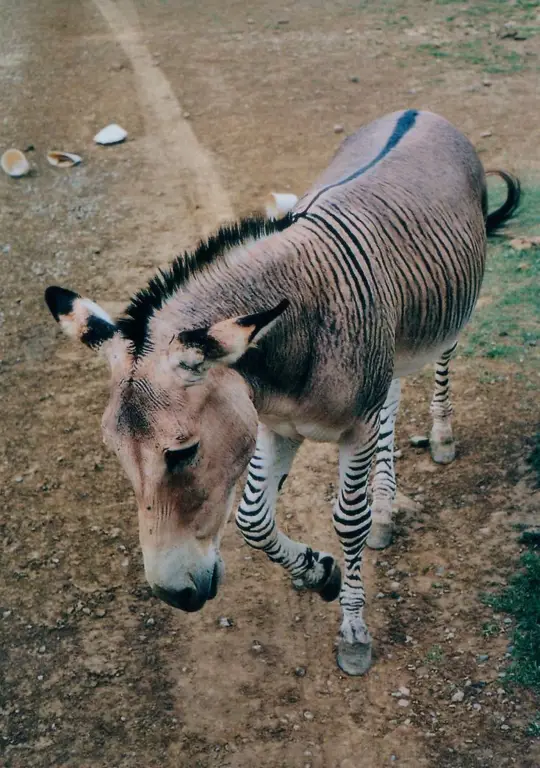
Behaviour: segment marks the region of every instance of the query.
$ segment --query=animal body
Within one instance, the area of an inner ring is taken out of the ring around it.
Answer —
[[[249,464],[247,483],[236,519],[244,539],[286,569],[296,586],[318,591],[325,600],[339,599],[343,613],[337,659],[344,672],[361,675],[370,666],[372,642],[363,615],[365,594],[360,571],[364,546],[382,548],[390,544],[395,483],[393,460],[394,424],[399,401],[399,379],[433,361],[436,365],[431,451],[436,462],[448,462],[455,458],[448,387],[448,365],[459,334],[475,307],[484,271],[486,236],[512,214],[519,200],[519,182],[502,171],[509,195],[501,208],[488,215],[485,172],[470,142],[446,120],[430,113],[411,110],[382,117],[346,139],[323,175],[284,218],[277,220],[249,219],[223,229],[193,253],[183,255],[134,296],[123,317],[115,322],[94,303],[62,288],[47,288],[47,305],[66,331],[102,353],[111,366],[111,396],[102,421],[104,437],[118,456],[135,490],[146,577],[159,597],[182,610],[195,611],[216,595],[222,572],[220,537],[232,507],[235,483]],[[276,524],[275,511],[278,494],[304,439],[338,442],[340,486],[332,517],[344,558],[344,575],[334,557],[284,536]],[[371,509],[368,500],[368,474],[376,456]]]

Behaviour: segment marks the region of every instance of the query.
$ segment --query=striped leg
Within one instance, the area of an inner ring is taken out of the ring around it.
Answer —
[[[243,497],[236,516],[237,524],[246,542],[254,548],[263,550],[271,560],[280,564],[290,573],[295,587],[313,589],[329,602],[338,597],[341,585],[341,572],[335,559],[327,553],[315,551],[303,544],[289,538],[278,529],[275,519],[275,511],[278,493],[286,478],[301,442],[281,437],[263,425],[259,425],[256,451],[250,463],[248,477]]]
[[[365,603],[365,594],[361,576],[362,553],[370,530],[371,516],[367,494],[367,490],[370,468],[379,435],[379,425],[377,419],[371,423],[358,424],[349,438],[340,443],[340,492],[334,511],[334,525],[342,546],[345,562],[344,580],[340,595],[343,617],[340,633],[337,660],[341,669],[351,675],[360,675],[367,671],[371,662],[371,639],[363,617],[363,607]]]
[[[383,549],[391,544],[392,532],[392,508],[396,492],[396,483],[394,465],[394,435],[395,425],[400,399],[400,379],[394,379],[389,390],[385,403],[381,412],[379,434],[376,452],[374,479],[373,477],[372,526],[367,541],[367,546],[373,549]]]
[[[430,444],[431,454],[434,461],[441,464],[451,463],[455,457],[455,443],[452,430],[451,417],[453,409],[449,397],[449,362],[455,351],[457,342],[443,354],[436,364],[435,373],[435,387],[430,409],[433,419],[433,424],[430,437]]]

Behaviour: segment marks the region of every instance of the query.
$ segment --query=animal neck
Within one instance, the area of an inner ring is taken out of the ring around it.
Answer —
[[[292,303],[276,326],[263,338],[256,348],[249,350],[234,367],[245,378],[252,391],[255,404],[258,410],[270,391],[283,395],[291,395],[305,378],[309,362],[310,340],[308,318],[310,298],[306,293],[306,281],[298,279],[301,266],[298,262],[296,244],[302,234],[297,230],[302,224],[294,224],[284,231],[240,246],[202,270],[185,284],[150,320],[150,336],[156,352],[169,343],[171,338],[180,331],[208,327],[221,320],[262,311],[274,307],[285,297]]]

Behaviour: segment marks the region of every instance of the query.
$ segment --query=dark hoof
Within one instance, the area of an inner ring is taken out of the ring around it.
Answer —
[[[456,453],[455,441],[453,439],[444,441],[435,441],[433,438],[430,442],[430,448],[431,456],[434,462],[440,464],[448,464],[454,461]]]
[[[366,543],[370,549],[379,550],[385,549],[387,547],[391,544],[392,540],[393,527],[391,523],[381,523],[373,521]]]
[[[372,658],[372,642],[351,644],[341,640],[339,643],[337,654],[337,664],[342,671],[351,676],[359,676],[364,674],[370,669]]]
[[[324,601],[331,602],[338,598],[341,590],[342,577],[340,567],[333,557],[328,556],[323,558],[321,561],[325,570],[325,579],[322,587],[317,590]]]

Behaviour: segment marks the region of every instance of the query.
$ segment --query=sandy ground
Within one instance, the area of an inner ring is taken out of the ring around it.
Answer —
[[[479,70],[420,55],[416,44],[435,39],[449,7],[417,0],[371,7],[337,2],[257,3],[132,0],[0,0],[0,147],[26,147],[35,172],[23,180],[0,179],[2,454],[0,630],[0,764],[10,768],[162,768],[166,767],[325,768],[539,766],[540,750],[526,731],[537,710],[531,694],[501,688],[511,624],[496,636],[483,636],[493,612],[479,602],[479,593],[499,586],[518,551],[513,524],[530,521],[540,501],[527,485],[522,459],[535,425],[535,378],[526,368],[458,358],[454,377],[459,459],[450,467],[438,467],[408,444],[408,436],[427,429],[430,377],[423,374],[408,382],[398,428],[403,457],[397,462],[401,489],[422,504],[422,511],[399,515],[399,534],[389,551],[367,554],[368,616],[375,643],[375,664],[366,678],[348,679],[335,666],[332,644],[339,624],[338,606],[292,591],[283,573],[242,544],[231,523],[223,541],[228,577],[217,599],[196,616],[177,613],[152,598],[144,582],[133,502],[128,484],[100,441],[99,421],[106,399],[106,370],[93,355],[63,340],[43,305],[42,291],[50,283],[67,285],[118,311],[152,271],[226,218],[253,210],[270,189],[303,191],[340,143],[334,125],[349,131],[385,111],[414,106],[444,113],[476,142],[486,163],[529,174],[538,172],[536,70],[486,76]],[[293,536],[337,553],[329,512],[336,476],[336,448],[310,444],[302,450],[279,507],[283,528]],[[91,137],[112,120],[129,130],[129,141],[113,148],[95,147]],[[85,163],[69,172],[48,167],[43,153],[52,147],[81,153]],[[534,59],[535,40],[507,42]],[[476,33],[456,22],[455,36]],[[219,627],[219,617],[229,617],[232,627]]]

